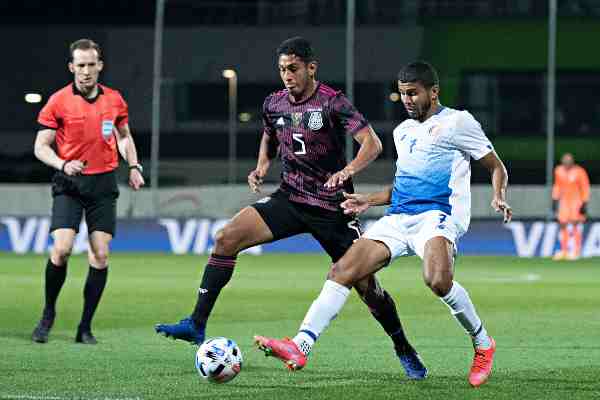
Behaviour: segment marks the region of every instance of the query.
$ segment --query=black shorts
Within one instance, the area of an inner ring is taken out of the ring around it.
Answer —
[[[274,241],[303,233],[310,233],[321,245],[334,262],[341,258],[355,240],[361,236],[361,228],[359,222],[355,217],[343,214],[342,209],[338,212],[327,210],[313,206],[305,205],[290,201],[284,193],[278,191],[252,205],[258,212],[274,236]]]
[[[78,231],[84,212],[89,235],[95,231],[105,232],[114,236],[116,225],[116,203],[119,193],[115,171],[105,173],[89,175],[68,176],[60,171],[53,176],[52,194],[53,198],[51,232],[57,229],[66,228]]]

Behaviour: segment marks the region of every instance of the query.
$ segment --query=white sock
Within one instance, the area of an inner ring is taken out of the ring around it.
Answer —
[[[459,323],[471,337],[475,346],[479,348],[486,349],[491,348],[491,342],[486,330],[483,325],[467,292],[458,282],[453,281],[453,285],[449,293],[440,299],[450,308],[452,314]]]
[[[294,337],[293,341],[305,355],[309,354],[316,340],[342,309],[351,290],[331,280],[327,280],[324,285],[322,290],[317,299],[313,302],[304,319],[300,327],[298,334]]]
[[[296,336],[292,339],[298,348],[303,354],[307,356],[310,352],[316,340],[316,336],[313,337],[312,332],[303,331],[299,331]]]

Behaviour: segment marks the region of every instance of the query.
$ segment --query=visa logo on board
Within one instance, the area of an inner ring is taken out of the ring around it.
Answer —
[[[553,256],[559,232],[559,225],[554,222],[542,222],[540,221],[531,223],[528,232],[524,222],[515,221],[504,226],[511,231],[518,257],[532,257],[536,256],[547,257]],[[582,250],[582,256],[587,257],[600,256],[600,223],[585,224],[584,235]]]
[[[208,219],[193,219],[181,220],[164,218],[157,221],[156,229],[151,229],[138,240],[143,241],[150,235],[163,236],[163,240],[168,240],[172,254],[211,254],[216,233],[227,223],[227,219],[212,220]],[[8,244],[0,244],[0,251],[8,251],[20,254],[31,252],[38,254],[47,253],[54,243],[49,233],[50,217],[0,217],[0,233],[5,228],[8,238]],[[75,239],[73,254],[80,254],[88,251],[89,243],[86,223],[82,221]],[[256,246],[244,251],[244,253],[257,255],[262,253],[262,246]],[[117,228],[119,230],[126,230],[127,223]],[[122,240],[119,235],[113,241]],[[156,251],[155,249],[149,248],[145,251]],[[164,237],[165,229],[167,235]]]
[[[174,254],[210,254],[213,248],[215,235],[228,221],[228,219],[185,219],[164,218],[156,220],[139,220],[131,219],[119,220],[117,230],[124,233],[116,237],[112,243],[118,243],[119,251],[131,251],[152,252],[168,250]],[[504,239],[494,241],[485,254],[510,255],[517,255],[521,257],[552,256],[556,246],[559,228],[557,224],[552,222],[526,222],[515,221],[501,228],[499,223],[497,229],[508,229],[512,235]],[[50,221],[49,217],[14,217],[0,217],[0,251],[12,252],[22,254],[31,252],[39,254],[46,253],[50,250],[53,242],[49,233]],[[600,256],[600,222],[585,224],[582,257]],[[87,227],[83,220],[74,244],[73,254],[85,253],[89,247]],[[261,245],[245,250],[246,253],[258,255],[266,251]],[[375,220],[365,220],[362,225],[367,229]],[[139,229],[134,227],[139,223],[144,223],[144,228],[141,234]],[[318,251],[313,248],[305,251]],[[466,236],[461,242],[469,240]],[[510,251],[514,247],[515,254]],[[132,232],[127,234],[128,228]],[[270,249],[267,251],[280,251]]]

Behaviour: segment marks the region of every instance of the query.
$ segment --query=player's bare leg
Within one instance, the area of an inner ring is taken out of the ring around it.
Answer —
[[[341,259],[334,263],[329,273],[328,278],[320,294],[310,307],[299,330],[299,334],[308,334],[316,340],[333,319],[342,309],[350,292],[349,288],[362,279],[372,274],[385,265],[391,256],[387,247],[381,243],[365,239],[358,239],[350,248]],[[275,357],[284,362],[289,369],[294,370],[301,369],[306,363],[306,356],[298,347],[295,342],[289,339],[280,340],[261,336],[254,336],[255,342],[260,350],[264,351],[266,355]]]
[[[69,257],[71,253],[76,233],[73,229],[58,229],[53,232],[54,244],[51,250],[45,273],[45,304],[41,319],[36,326],[32,334],[32,341],[39,343],[46,343],[48,340],[48,336],[54,322],[56,314],[56,301],[66,278],[67,265]]]
[[[453,316],[471,337],[475,352],[469,376],[469,382],[473,387],[477,387],[485,383],[491,373],[495,349],[495,342],[487,333],[466,290],[457,282],[453,280],[454,268],[453,262],[454,256],[454,245],[444,237],[435,237],[426,242],[424,253],[424,264],[423,275],[426,284],[449,308]]]
[[[223,287],[228,283],[232,276],[236,261],[237,254],[243,250],[259,244],[270,242],[274,239],[271,231],[254,207],[246,207],[237,214],[216,234],[213,252],[208,260],[198,292],[198,297],[192,315],[183,319],[175,324],[158,324],[155,328],[156,332],[165,336],[198,344],[204,342],[206,322]]]

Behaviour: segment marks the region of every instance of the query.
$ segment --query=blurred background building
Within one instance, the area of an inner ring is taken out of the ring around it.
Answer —
[[[395,153],[391,132],[406,116],[395,92],[395,76],[402,64],[418,59],[428,60],[440,71],[442,103],[471,111],[481,123],[507,165],[512,185],[545,185],[546,148],[546,81],[548,29],[548,2],[536,0],[409,0],[403,1],[373,0],[356,2],[354,81],[354,103],[367,117],[384,142],[384,155],[358,179],[359,183],[383,184],[392,181]],[[276,67],[275,47],[286,38],[300,34],[312,40],[320,62],[318,78],[338,89],[345,90],[346,68],[345,58],[346,0],[242,0],[228,1],[166,0],[164,23],[160,128],[160,165],[158,181],[161,188],[212,185],[228,183],[228,81],[221,76],[224,69],[235,69],[238,81],[235,182],[245,185],[247,172],[254,166],[261,130],[261,109],[264,96],[282,87]],[[26,0],[0,3],[0,16],[3,56],[0,106],[4,114],[0,137],[0,181],[6,184],[49,182],[52,172],[33,157],[32,145],[37,131],[36,117],[49,95],[72,80],[67,68],[69,42],[89,36],[103,47],[105,66],[101,82],[120,90],[130,105],[131,124],[146,171],[150,170],[155,2],[147,0],[96,1],[64,1]],[[600,100],[600,53],[592,49],[600,36],[600,2],[593,0],[558,1],[556,97],[556,157],[569,150],[588,171],[593,184],[600,184]],[[473,183],[488,183],[488,172],[474,166]],[[41,94],[41,102],[28,103],[25,99],[26,94]],[[278,169],[274,167],[266,181],[274,183],[278,180]]]

